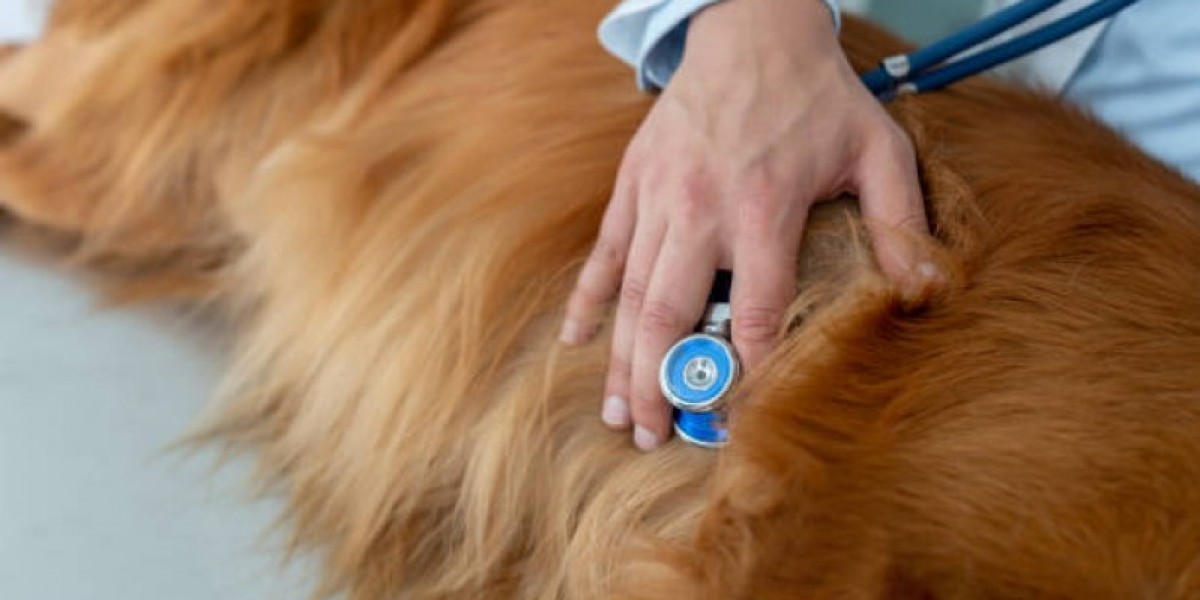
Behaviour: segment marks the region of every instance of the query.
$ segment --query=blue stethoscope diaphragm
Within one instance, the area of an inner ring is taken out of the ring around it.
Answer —
[[[739,365],[732,345],[723,338],[708,333],[697,333],[680,340],[667,353],[660,368],[660,386],[667,401],[680,411],[695,412],[710,412],[719,408],[739,375]]]
[[[723,417],[719,412],[695,413],[678,410],[675,413],[674,427],[676,434],[679,438],[693,445],[717,450],[728,442],[728,434]]]

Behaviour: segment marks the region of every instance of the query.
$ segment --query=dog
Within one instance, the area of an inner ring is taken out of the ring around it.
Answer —
[[[598,415],[607,339],[573,350],[556,343],[556,328],[577,269],[592,245],[622,152],[653,100],[636,92],[627,69],[601,53],[592,32],[610,2],[570,0],[60,0],[43,40],[7,54],[0,68],[0,197],[17,227],[68,241],[72,259],[105,275],[109,292],[122,299],[180,299],[217,306],[238,332],[231,370],[212,417],[195,437],[257,454],[264,486],[284,493],[290,542],[321,557],[321,594],[364,600],[399,598],[1199,598],[1200,585],[1200,187],[1144,154],[1085,113],[1042,94],[979,79],[888,107],[915,143],[945,285],[915,302],[903,298],[876,271],[851,198],[824,204],[812,216],[797,271],[799,295],[773,356],[741,384],[729,422],[732,442],[719,453],[675,443],[647,455],[601,425]],[[905,46],[863,22],[848,20],[842,32],[847,55],[860,70]]]

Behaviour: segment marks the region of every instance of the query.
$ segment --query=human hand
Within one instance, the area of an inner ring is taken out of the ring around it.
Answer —
[[[608,304],[620,291],[602,417],[613,429],[634,426],[634,443],[644,451],[657,447],[671,435],[671,412],[659,390],[658,369],[665,352],[700,320],[716,269],[731,269],[735,274],[732,296],[732,340],[745,368],[752,369],[772,349],[789,305],[796,295],[795,264],[810,206],[845,191],[857,193],[881,271],[905,288],[915,288],[935,275],[933,264],[924,260],[919,241],[928,234],[911,141],[859,81],[839,47],[828,10],[817,0],[727,0],[694,16],[683,61],[627,149],[595,248],[582,270],[567,309],[561,337],[568,344],[582,344],[593,336]]]

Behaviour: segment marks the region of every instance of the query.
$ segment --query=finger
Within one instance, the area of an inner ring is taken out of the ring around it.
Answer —
[[[584,344],[593,337],[609,303],[615,296],[620,286],[627,256],[635,227],[636,217],[636,197],[632,185],[626,183],[628,178],[620,177],[602,221],[598,237],[591,253],[581,269],[577,282],[568,301],[566,313],[560,334],[560,341],[570,345]]]
[[[609,427],[621,429],[631,426],[630,389],[636,328],[654,265],[659,253],[666,226],[650,217],[639,222],[630,249],[629,258],[620,287],[620,294],[614,326],[608,373],[606,378],[605,395],[602,411],[602,419]]]
[[[634,424],[634,443],[640,450],[650,451],[669,439],[671,431],[671,408],[662,396],[659,378],[661,363],[668,349],[680,339],[692,331],[703,314],[717,264],[717,245],[708,237],[683,225],[670,227],[658,258],[638,320],[632,366],[632,417]]]
[[[922,194],[917,176],[915,159],[911,145],[901,132],[896,138],[886,142],[880,142],[870,149],[860,164],[857,186],[865,224],[871,236],[879,267],[888,278],[899,284],[906,295],[917,294],[937,277],[937,268],[928,256],[925,245],[930,238]]]
[[[761,219],[748,219],[739,232],[735,247],[733,266],[734,277],[731,296],[732,336],[734,345],[744,369],[748,370],[759,364],[775,345],[788,308],[796,295],[796,263],[800,241],[807,215],[802,213],[793,217],[786,230],[769,226]]]

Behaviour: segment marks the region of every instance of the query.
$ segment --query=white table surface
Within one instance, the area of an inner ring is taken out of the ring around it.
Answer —
[[[49,5],[47,0],[0,0],[0,42],[26,40],[35,36],[40,29],[43,18],[44,7]]]
[[[280,538],[267,534],[278,511],[278,501],[248,498],[246,462],[215,471],[211,450],[192,455],[167,449],[198,417],[220,378],[223,357],[209,330],[165,310],[116,310],[101,307],[81,278],[36,257],[25,256],[0,241],[0,600],[267,600],[306,599],[312,586],[303,564],[281,565]],[[47,0],[0,0],[0,42],[26,41],[37,35]]]
[[[220,376],[222,351],[202,327],[166,310],[104,309],[77,276],[0,246],[0,600],[263,600],[305,598],[311,586],[301,565],[280,568],[279,539],[266,534],[279,508],[275,500],[251,500],[246,483],[248,464],[236,463],[214,473],[212,451],[189,453],[167,449],[200,413]]]
[[[243,461],[214,472],[212,451],[190,454],[167,449],[201,412],[219,379],[223,352],[211,331],[165,309],[104,309],[80,277],[37,257],[25,255],[0,241],[0,600],[286,600],[307,598],[312,585],[303,564],[280,566],[280,540],[267,534],[278,511],[278,501],[250,499],[246,482],[248,467]],[[0,42],[30,39],[39,30],[38,0],[0,0]]]

